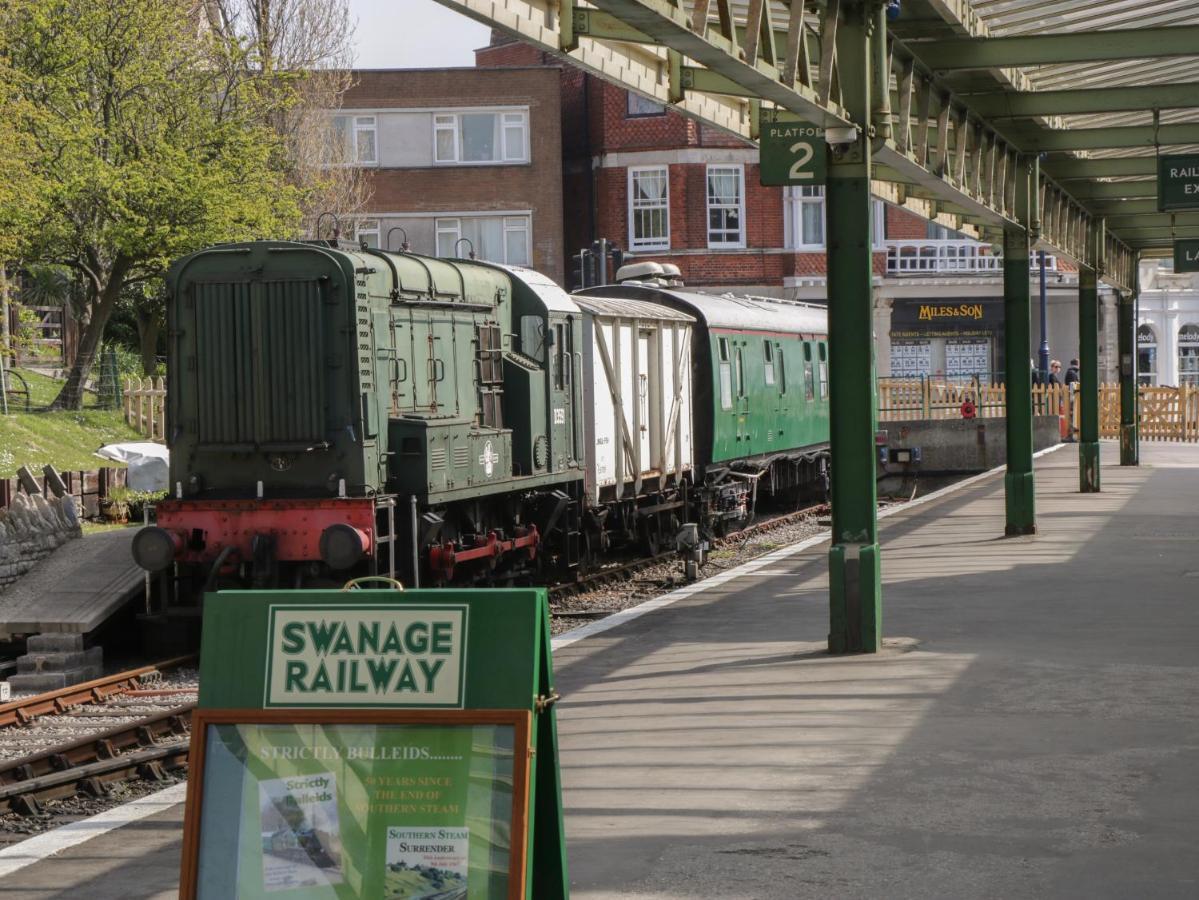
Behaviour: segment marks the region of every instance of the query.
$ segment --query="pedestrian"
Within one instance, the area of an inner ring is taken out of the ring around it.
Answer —
[[[1052,360],[1050,364],[1050,369],[1048,377],[1047,384],[1052,385],[1061,385],[1061,363],[1057,360]]]
[[[1071,359],[1069,367],[1066,371],[1064,381],[1066,385],[1076,384],[1080,381],[1079,372],[1079,368],[1080,364],[1078,359]]]
[[[1042,383],[1041,374],[1034,361],[1030,357],[1031,379],[1031,384],[1034,386],[1040,386]]]

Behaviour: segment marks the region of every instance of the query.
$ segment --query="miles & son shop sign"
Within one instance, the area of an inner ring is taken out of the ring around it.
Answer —
[[[194,712],[180,897],[204,900],[341,900],[443,898],[567,899],[568,895],[546,593],[541,589],[479,590],[243,591],[212,593],[205,598],[200,701]]]

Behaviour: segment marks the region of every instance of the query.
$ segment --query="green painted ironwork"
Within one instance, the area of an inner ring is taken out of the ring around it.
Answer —
[[[1090,128],[1076,128],[1055,130],[1011,129],[1005,132],[1023,151],[1049,152],[1117,148],[1150,148],[1160,144],[1186,144],[1199,143],[1199,124],[1185,123],[1181,124],[1165,124],[1156,129],[1152,125]]]
[[[830,652],[877,652],[881,645],[881,557],[877,540],[875,435],[876,407],[873,349],[870,159],[866,137],[860,134],[856,142],[831,149],[826,198],[831,388],[830,434],[831,438],[833,499],[832,546],[829,553],[830,581]],[[848,14],[838,27],[836,47],[842,74],[845,101],[857,121],[868,121],[871,105],[870,30],[878,26],[861,7]]]
[[[1084,265],[1079,272],[1079,347],[1080,379],[1077,392],[1080,416],[1079,437],[1080,493],[1100,492],[1099,407],[1098,325],[1098,282],[1096,269]]]
[[[1192,56],[1199,45],[1199,26],[1168,26],[1146,28],[1092,31],[985,38],[956,38],[925,42],[917,45],[921,59],[935,70],[996,68],[1131,59],[1147,59],[1175,56]]]
[[[1036,532],[1031,389],[1031,294],[1027,259],[1031,249],[1029,230],[1013,228],[1004,232],[1005,379],[1007,406],[1006,423],[1007,469],[1005,476],[1006,514],[1005,535],[1031,535]],[[1030,182],[1034,175],[1027,162],[1022,160],[1016,184],[1016,213],[1025,221],[1031,221]]]
[[[1009,118],[1130,111],[1141,111],[1147,109],[1192,108],[1199,107],[1199,82],[1037,91],[1033,92],[1009,92],[968,95],[968,102],[976,113],[993,118]]]
[[[1118,334],[1120,401],[1120,465],[1125,466],[1139,465],[1138,416],[1138,390],[1136,372],[1136,342],[1135,294],[1122,291],[1118,304]]]

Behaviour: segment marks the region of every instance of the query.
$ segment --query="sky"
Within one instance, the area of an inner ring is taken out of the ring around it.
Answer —
[[[474,66],[474,49],[487,45],[490,39],[490,29],[431,0],[349,0],[351,16],[357,19],[355,38],[357,57],[355,65],[359,68],[397,68]]]

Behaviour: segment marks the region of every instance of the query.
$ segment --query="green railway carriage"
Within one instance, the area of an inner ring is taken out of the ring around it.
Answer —
[[[706,519],[717,527],[750,515],[759,497],[794,498],[823,495],[827,489],[829,427],[827,315],[823,306],[768,298],[708,294],[649,283],[628,283],[585,290],[661,304],[692,314],[697,321],[692,351],[696,464],[705,486]]]

